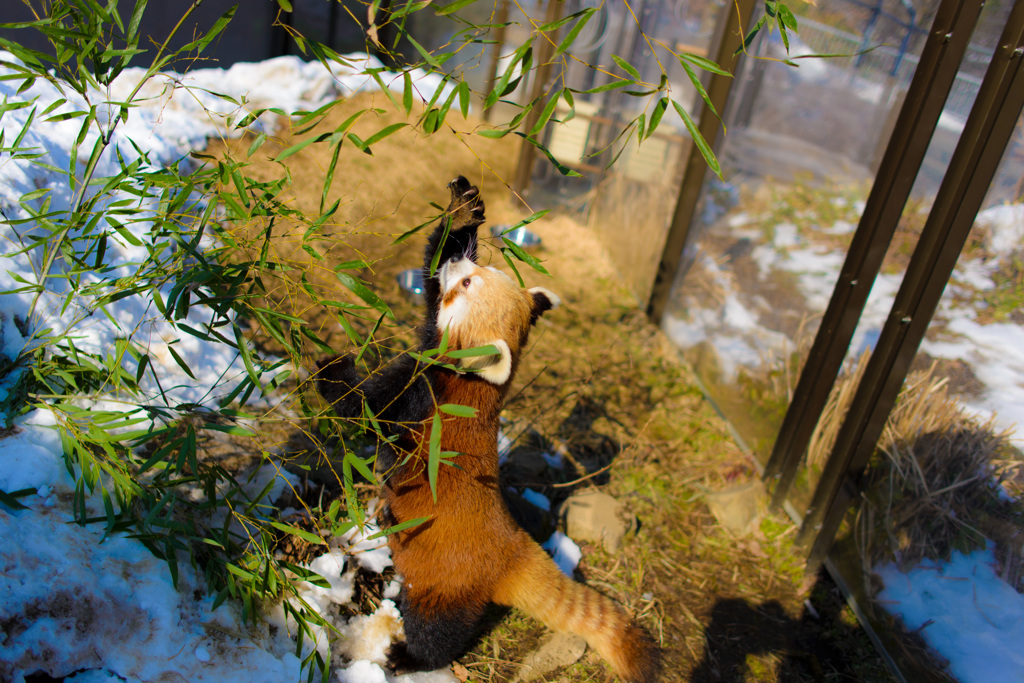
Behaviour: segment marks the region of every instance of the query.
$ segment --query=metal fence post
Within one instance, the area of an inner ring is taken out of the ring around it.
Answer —
[[[776,478],[771,504],[776,509],[784,502],[841,366],[872,286],[876,278],[949,93],[983,4],[982,0],[942,0],[860,221],[782,425],[764,474],[766,481]]]
[[[923,338],[1024,107],[1024,0],[1016,0],[946,173],[890,313],[827,462],[798,538],[802,543],[818,532],[807,563],[814,567],[827,555],[848,507],[858,493],[858,480],[865,470],[912,361]]]
[[[686,164],[674,212],[647,306],[647,316],[654,324],[660,325],[687,240],[706,172],[707,165],[695,144],[690,144]],[[720,35],[713,58],[718,65],[734,74],[741,55],[735,54],[742,46],[743,37],[749,26],[756,5],[754,0],[738,0],[726,4],[716,30]],[[724,114],[734,80],[730,77],[713,75],[706,89],[715,109]],[[698,123],[698,129],[710,146],[715,148],[721,121],[705,104],[701,103],[701,112]]]

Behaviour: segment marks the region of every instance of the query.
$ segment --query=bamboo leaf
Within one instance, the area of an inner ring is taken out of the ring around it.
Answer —
[[[648,124],[647,130],[642,139],[647,139],[654,133],[660,122],[667,108],[669,100],[665,97],[662,97],[656,104],[651,114]]]
[[[535,139],[523,133],[516,131],[515,134],[523,138],[528,142],[538,148],[556,168],[562,175],[569,177],[582,177],[582,175],[566,166],[557,160],[549,150],[545,146]]]
[[[459,417],[474,418],[477,416],[477,409],[472,407],[453,404],[442,404],[438,409],[447,414]]]
[[[440,70],[442,67],[441,63],[418,43],[412,36],[407,33],[403,35],[413,46],[430,66]]]
[[[543,266],[540,261],[530,254],[525,251],[518,245],[507,238],[502,237],[503,241],[508,249],[520,260],[526,263],[536,270],[546,275],[551,275]]]
[[[535,135],[543,129],[553,114],[556,106],[560,97],[560,93],[550,97],[537,122],[529,132],[529,135]]]
[[[582,12],[582,16],[576,24],[561,42],[555,52],[556,56],[566,51],[576,39],[580,32],[597,10],[597,8],[588,8]]]
[[[495,345],[484,345],[484,346],[448,351],[442,350],[441,353],[446,355],[450,358],[455,359],[459,359],[471,357],[492,356],[500,354],[500,350]]]
[[[723,76],[732,77],[732,74],[722,68],[712,60],[696,55],[688,53],[680,53],[678,56],[681,64],[688,62],[706,71]]]
[[[618,56],[613,54],[612,57],[613,61],[631,76],[635,81],[639,81],[641,78],[639,71],[625,60]]]
[[[367,538],[367,540],[372,540],[394,534],[418,526],[431,518],[429,517],[419,517],[392,526],[381,530]]]
[[[476,2],[478,0],[456,0],[451,3],[438,8],[435,10],[436,16],[445,16],[457,11]]]
[[[337,279],[348,289],[374,309],[382,313],[386,313],[390,319],[394,317],[386,303],[363,283],[349,274],[341,272],[334,272]]]
[[[722,177],[720,166],[718,161],[713,151],[704,138],[690,116],[680,104],[673,100],[672,103],[705,160],[711,170],[720,178]]]
[[[433,417],[431,431],[428,448],[428,480],[434,502],[437,503],[437,479],[439,463],[441,457],[440,446],[442,423],[440,413],[435,413]]]

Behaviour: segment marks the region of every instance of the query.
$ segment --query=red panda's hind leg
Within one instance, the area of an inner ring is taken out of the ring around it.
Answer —
[[[441,607],[433,607],[428,610],[409,598],[404,586],[400,598],[400,610],[403,616],[405,642],[394,644],[389,652],[389,665],[398,672],[427,671],[445,667],[464,653],[475,636],[486,605],[473,595]]]

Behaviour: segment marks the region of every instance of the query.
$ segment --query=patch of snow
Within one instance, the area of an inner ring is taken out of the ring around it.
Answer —
[[[775,226],[773,244],[776,249],[784,250],[798,246],[802,241],[797,226],[791,223],[782,223]]]
[[[886,587],[876,597],[890,613],[900,616],[908,630],[919,632],[932,648],[949,661],[950,671],[962,683],[990,683],[994,681],[1019,680],[1024,668],[1024,652],[1019,645],[1024,642],[1024,597],[998,576],[994,569],[996,561],[990,548],[966,555],[955,551],[948,563],[928,561],[903,574],[891,563],[875,569]]]
[[[739,212],[732,215],[725,220],[728,227],[733,229],[742,227],[751,223],[755,219],[745,212]]]
[[[995,206],[980,212],[977,217],[975,225],[987,227],[986,240],[986,247],[997,256],[1001,256],[1024,247],[1024,204],[1012,204]]]
[[[514,445],[512,441],[499,426],[498,437],[498,454],[499,466],[505,463]]]
[[[551,507],[551,502],[547,497],[540,493],[528,488],[522,492],[522,497],[533,505],[546,511],[550,511]]]
[[[342,540],[347,544],[349,552],[363,568],[378,574],[393,564],[387,542],[387,537],[370,538],[381,531],[374,521],[368,521],[361,531],[357,526],[351,529],[342,536]]]
[[[555,531],[549,539],[541,546],[546,550],[552,553],[554,561],[565,574],[571,577],[582,556],[582,552],[578,545],[570,538],[560,531]]]
[[[20,499],[29,509],[16,511],[0,510],[0,620],[8,625],[0,655],[0,680],[23,681],[25,676],[39,669],[59,678],[83,669],[104,670],[90,680],[105,680],[106,672],[123,680],[150,681],[172,676],[194,681],[298,680],[300,665],[290,638],[283,631],[275,636],[245,624],[237,607],[227,602],[214,612],[203,581],[188,564],[178,564],[178,590],[173,586],[166,562],[159,560],[138,541],[116,533],[105,538],[102,525],[77,526],[65,505],[44,506],[36,495]],[[65,469],[52,467],[60,459],[58,442],[52,442],[52,431],[22,422],[15,434],[0,439],[0,469],[7,482],[18,481],[40,486],[45,477],[48,488],[67,501],[73,492],[73,482]],[[36,458],[21,457],[29,445]]]
[[[834,235],[843,235],[853,233],[856,229],[857,225],[848,221],[838,220],[830,226],[822,229],[823,233]],[[837,197],[835,202],[838,203],[845,198]]]
[[[381,664],[387,661],[387,652],[394,639],[402,636],[401,616],[393,601],[385,598],[381,603],[377,610],[369,615],[356,615],[342,629],[338,645],[340,653],[354,661],[366,661]]]
[[[378,664],[365,661],[356,661],[347,668],[337,672],[336,679],[339,683],[388,683],[384,670]]]
[[[560,469],[563,465],[563,458],[561,454],[556,453],[552,454],[545,451],[541,453],[541,457],[544,459],[548,466],[554,469]]]

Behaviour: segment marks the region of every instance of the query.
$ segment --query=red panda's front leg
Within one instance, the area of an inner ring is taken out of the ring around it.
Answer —
[[[428,239],[424,255],[424,289],[425,313],[421,329],[421,351],[436,347],[439,339],[436,322],[440,303],[440,283],[437,277],[441,267],[451,259],[468,258],[475,263],[477,259],[477,229],[484,221],[484,205],[478,189],[462,176],[458,176],[448,184],[451,195],[449,207]],[[431,267],[435,263],[437,270],[431,275]]]
[[[355,366],[353,353],[347,353],[317,362],[316,387],[322,397],[329,402],[338,417],[356,421],[364,416],[364,402],[387,433],[383,436],[399,433],[429,417],[434,408],[433,395],[422,364],[408,354],[403,354],[365,376]]]

